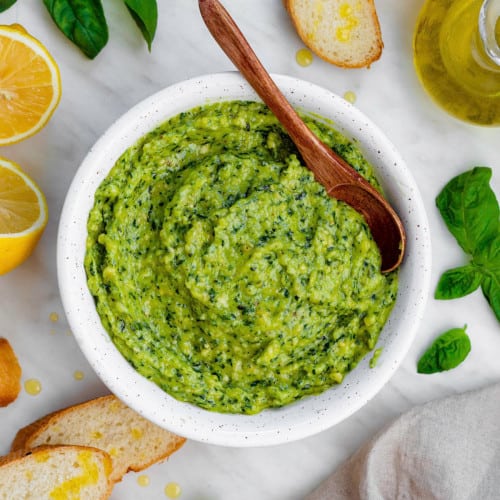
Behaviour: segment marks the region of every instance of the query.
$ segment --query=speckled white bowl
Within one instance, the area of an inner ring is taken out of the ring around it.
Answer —
[[[141,137],[170,117],[201,104],[222,100],[258,100],[254,92],[238,73],[231,72],[198,77],[166,88],[135,106],[111,126],[90,151],[79,168],[67,194],[60,222],[58,238],[58,278],[64,309],[76,339],[93,368],[108,388],[133,409],[157,424],[188,438],[209,443],[230,446],[259,446],[290,442],[322,431],[338,423],[352,414],[372,398],[391,377],[408,351],[421,319],[428,294],[431,260],[428,223],[421,198],[415,183],[402,158],[382,132],[358,110],[342,98],[311,83],[284,76],[272,75],[276,82],[294,106],[332,120],[338,130],[348,137],[357,140],[367,159],[374,165],[387,196],[403,220],[408,236],[407,252],[400,273],[400,286],[396,305],[377,343],[383,350],[375,368],[369,368],[370,354],[347,376],[342,384],[319,395],[309,397],[279,409],[267,410],[252,416],[224,414],[210,412],[174,399],[134,370],[117,350],[102,326],[86,284],[84,265],[87,216],[93,204],[94,192],[121,154]]]

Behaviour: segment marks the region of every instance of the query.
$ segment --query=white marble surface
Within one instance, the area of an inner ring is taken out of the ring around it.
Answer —
[[[17,429],[50,411],[108,392],[89,367],[70,333],[62,311],[56,276],[56,233],[64,197],[77,168],[90,147],[114,120],[143,98],[172,83],[201,74],[233,69],[231,64],[212,39],[201,21],[195,0],[159,0],[159,24],[151,55],[120,1],[104,1],[110,32],[110,42],[94,61],[88,60],[56,30],[41,0],[19,0],[15,6],[0,16],[0,24],[20,23],[47,46],[60,66],[64,97],[46,129],[20,144],[0,149],[0,154],[21,164],[46,192],[50,213],[49,224],[33,256],[19,268],[0,278],[0,335],[9,338],[23,367],[23,379],[36,378],[42,382],[42,392],[34,397],[23,391],[15,403],[0,410],[0,453],[6,453]],[[150,486],[139,487],[136,474],[131,473],[115,488],[112,499],[164,499],[163,487],[170,481],[178,482],[185,500],[246,499],[301,499],[369,437],[402,412],[419,403],[482,386],[500,379],[500,327],[479,291],[465,298],[444,302],[429,297],[425,316],[411,349],[394,377],[372,400],[349,419],[323,433],[295,443],[273,447],[243,449],[218,447],[189,442],[166,462],[149,468]],[[413,69],[411,39],[421,0],[385,0],[377,3],[385,46],[382,58],[368,70],[342,70],[317,59],[306,69],[295,63],[295,52],[303,46],[293,30],[280,0],[226,0],[225,4],[269,70],[310,80],[341,95],[349,89],[357,93],[356,105],[384,130],[405,158],[422,193],[430,223],[433,248],[432,289],[443,270],[463,264],[465,257],[441,221],[433,200],[443,186],[453,176],[478,164],[494,168],[493,187],[500,197],[500,129],[479,128],[456,121],[435,106],[420,87]],[[467,323],[473,350],[464,364],[454,371],[430,376],[416,374],[416,361],[433,337],[446,329]],[[72,375],[78,369],[86,374],[79,382]],[[50,322],[50,313],[59,313],[59,322]]]

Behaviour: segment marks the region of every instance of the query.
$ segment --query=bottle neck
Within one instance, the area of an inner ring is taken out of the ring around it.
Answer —
[[[479,33],[483,48],[485,53],[490,60],[500,68],[500,0],[484,0],[480,10],[479,19]]]

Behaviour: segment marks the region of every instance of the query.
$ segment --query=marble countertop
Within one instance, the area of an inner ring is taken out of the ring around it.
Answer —
[[[63,88],[62,101],[48,125],[39,134],[16,145],[1,148],[0,155],[19,163],[34,178],[46,194],[51,215],[48,226],[33,256],[19,268],[0,278],[0,336],[8,337],[23,367],[23,381],[34,377],[42,382],[42,391],[34,397],[23,390],[14,404],[0,410],[0,454],[6,453],[18,428],[49,412],[108,392],[92,371],[72,336],[62,310],[56,275],[56,234],[64,197],[78,166],[96,139],[120,116],[137,102],[168,85],[197,75],[234,69],[202,24],[195,0],[159,1],[159,26],[150,54],[121,1],[104,2],[110,31],[109,43],[94,61],[87,60],[56,28],[40,0],[21,0],[0,17],[0,24],[19,23],[46,45],[60,66]],[[180,484],[183,500],[248,499],[301,499],[366,440],[397,416],[417,404],[500,381],[500,335],[498,323],[479,290],[466,298],[443,302],[429,297],[424,317],[411,348],[400,367],[383,389],[367,404],[347,420],[315,436],[291,444],[262,448],[225,448],[190,441],[166,462],[149,468],[150,486],[140,487],[133,472],[115,487],[112,499],[165,499],[164,486],[171,481]],[[382,129],[403,155],[420,189],[430,223],[433,259],[432,290],[443,270],[463,264],[466,258],[446,229],[435,206],[435,196],[452,176],[479,164],[494,168],[492,187],[500,195],[499,129],[475,127],[455,120],[434,105],[419,84],[412,63],[412,33],[422,1],[386,0],[377,4],[385,47],[381,59],[369,69],[343,70],[316,58],[309,67],[298,66],[294,53],[302,47],[280,0],[226,0],[226,5],[268,70],[309,80],[341,95],[350,90],[358,96],[355,105]],[[452,327],[468,325],[473,350],[465,362],[456,370],[430,376],[416,374],[416,361],[436,335]],[[75,370],[84,373],[81,380],[74,379]]]

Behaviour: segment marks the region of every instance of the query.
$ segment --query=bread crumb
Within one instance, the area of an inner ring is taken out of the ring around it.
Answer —
[[[4,338],[0,338],[0,407],[4,407],[10,404],[17,399],[21,388],[21,379],[22,371],[15,353],[8,340]]]

